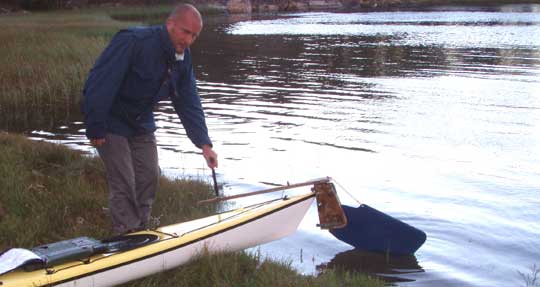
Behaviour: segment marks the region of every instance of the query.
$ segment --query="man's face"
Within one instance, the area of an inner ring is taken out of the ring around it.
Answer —
[[[200,18],[196,15],[192,13],[182,13],[184,14],[174,18],[169,18],[166,23],[167,29],[173,45],[177,53],[180,54],[184,53],[184,50],[187,48],[195,41],[202,29],[202,22]]]

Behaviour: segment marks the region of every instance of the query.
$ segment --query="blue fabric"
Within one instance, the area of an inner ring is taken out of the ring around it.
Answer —
[[[344,205],[342,206],[348,221],[347,227],[339,229],[331,229],[330,231],[336,238],[349,244],[358,249],[395,255],[412,255],[421,247],[426,240],[426,234],[422,231],[410,225],[377,210],[367,205],[363,204],[356,208]]]
[[[200,100],[197,91],[190,50],[186,49],[184,53],[184,60],[176,61],[174,48],[164,25],[162,26],[139,27],[122,30],[117,33],[97,60],[90,72],[83,91],[83,110],[86,127],[86,134],[89,139],[97,139],[104,138],[107,132],[128,137],[153,132],[157,129],[152,109],[162,99],[170,98],[190,140],[199,147],[205,144],[211,144]]]

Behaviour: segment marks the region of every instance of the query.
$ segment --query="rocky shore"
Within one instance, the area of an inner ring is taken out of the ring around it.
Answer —
[[[225,5],[228,12],[233,13],[267,12],[288,11],[306,11],[329,10],[333,10],[373,8],[396,8],[403,5],[408,1],[398,0],[228,0]]]

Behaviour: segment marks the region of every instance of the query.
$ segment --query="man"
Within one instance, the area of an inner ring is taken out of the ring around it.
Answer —
[[[195,41],[202,29],[202,18],[196,8],[187,4],[179,4],[168,17],[165,25],[129,29],[118,32],[98,59],[90,72],[83,91],[84,100],[83,105],[87,137],[97,149],[106,169],[109,194],[109,208],[115,233],[120,234],[144,228],[150,216],[152,204],[158,187],[159,170],[154,132],[156,127],[152,109],[161,99],[170,98],[190,140],[201,149],[208,166],[212,168],[217,167],[217,154],[213,151],[196,85],[189,46]]]

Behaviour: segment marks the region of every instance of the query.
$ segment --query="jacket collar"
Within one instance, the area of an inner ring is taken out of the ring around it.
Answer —
[[[163,50],[164,56],[167,61],[168,62],[172,62],[176,60],[176,52],[173,45],[165,25],[162,25],[160,31],[160,35],[161,45]]]

